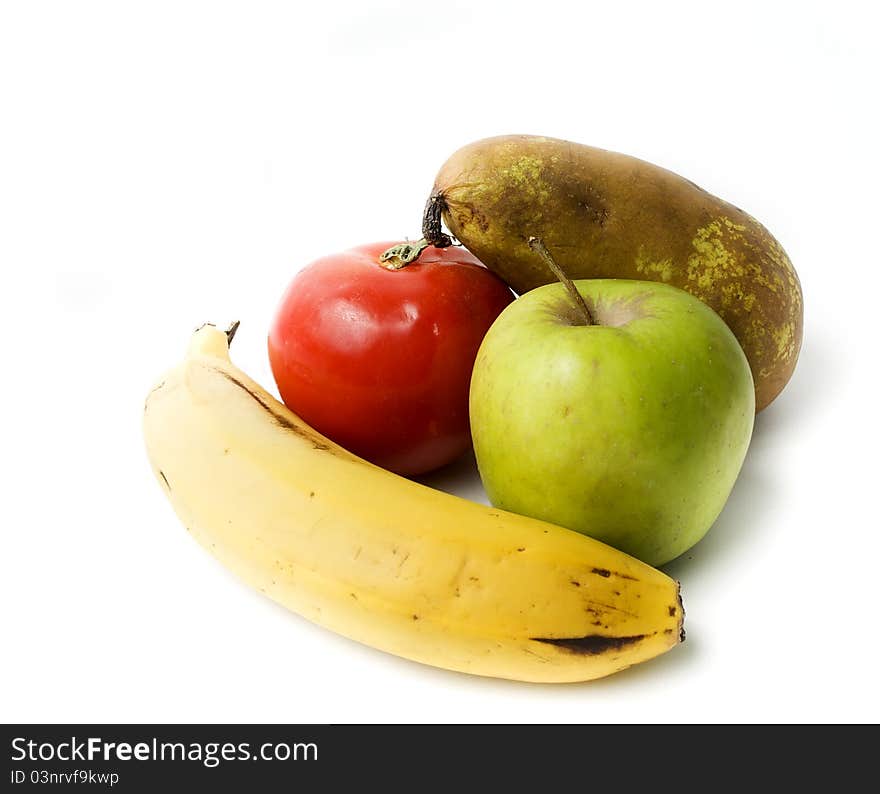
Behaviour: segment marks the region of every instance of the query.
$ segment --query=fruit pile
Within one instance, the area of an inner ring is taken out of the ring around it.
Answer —
[[[219,560],[267,596],[325,627],[393,654],[449,669],[522,681],[563,682],[596,679],[661,654],[685,638],[678,583],[656,568],[686,551],[708,531],[726,502],[748,449],[755,414],[776,397],[795,369],[802,333],[802,296],[797,276],[779,243],[753,218],[674,174],[634,158],[548,138],[509,136],[479,141],[456,152],[441,168],[425,209],[420,242],[366,246],[318,261],[296,274],[269,332],[269,358],[283,404],[231,363],[228,348],[238,324],[225,331],[207,324],[195,332],[183,362],[166,374],[145,400],[144,429],[148,455],[160,484],[186,528]],[[409,478],[454,460],[472,445],[491,507],[444,494]]]

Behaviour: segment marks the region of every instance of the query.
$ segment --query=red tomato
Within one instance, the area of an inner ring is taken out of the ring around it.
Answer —
[[[479,346],[489,326],[514,297],[506,285],[463,248],[427,248],[416,262],[393,272],[379,264],[379,255],[393,243],[374,243],[320,259],[298,272],[284,295],[270,330],[268,343],[271,368],[282,399],[290,409],[323,434],[354,453],[385,468],[406,475],[421,474],[450,462],[470,447],[468,395],[473,364]]]

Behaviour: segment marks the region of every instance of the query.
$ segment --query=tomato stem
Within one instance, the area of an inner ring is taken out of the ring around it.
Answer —
[[[423,251],[429,246],[440,248],[451,247],[454,243],[453,238],[442,232],[442,212],[446,207],[446,203],[442,193],[436,193],[431,195],[426,203],[423,214],[422,227],[423,238],[414,243],[406,242],[391,247],[381,254],[379,258],[382,265],[388,269],[397,270],[417,260]]]
[[[380,254],[379,259],[382,266],[390,270],[397,270],[416,261],[424,249],[431,244],[424,238],[414,243],[406,242],[395,245]]]
[[[558,280],[564,285],[582,314],[588,326],[594,324],[592,316],[581,294],[575,285],[554,259],[541,238],[532,236],[527,239],[529,247],[540,255]]]

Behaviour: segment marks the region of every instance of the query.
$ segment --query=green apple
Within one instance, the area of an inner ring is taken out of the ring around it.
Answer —
[[[747,359],[732,332],[713,310],[683,290],[659,283],[622,280],[581,280],[573,282],[586,305],[580,307],[562,283],[544,286],[524,294],[502,312],[485,336],[476,358],[470,390],[470,420],[476,458],[483,485],[492,505],[565,526],[606,542],[653,565],[661,565],[686,551],[705,535],[725,505],[746,455],[754,422],[754,386]]]

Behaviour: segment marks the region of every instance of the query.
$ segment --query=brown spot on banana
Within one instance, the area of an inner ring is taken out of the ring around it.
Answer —
[[[608,569],[596,567],[590,568],[590,573],[606,578],[613,576],[630,581],[638,581],[636,577],[617,571],[612,571]]]
[[[639,642],[649,635],[644,634],[621,637],[594,634],[580,637],[566,638],[530,638],[534,641],[555,646],[575,654],[590,655],[598,655],[610,651],[617,651]]]
[[[275,422],[281,427],[296,434],[311,443],[314,448],[336,454],[336,450],[325,440],[313,432],[309,432],[305,426],[298,425],[276,410],[259,395],[253,391],[246,385],[229,373],[221,369],[214,369],[220,374],[245,392],[261,406],[264,410],[270,414]]]

